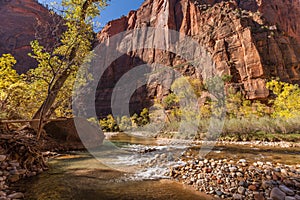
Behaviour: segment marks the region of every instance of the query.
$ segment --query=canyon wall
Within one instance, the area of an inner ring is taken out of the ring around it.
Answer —
[[[243,92],[248,99],[265,99],[269,96],[269,92],[265,87],[265,82],[274,77],[278,77],[284,81],[299,83],[300,77],[300,1],[295,0],[162,0],[146,0],[138,10],[129,12],[127,16],[109,22],[97,35],[98,42],[103,43],[113,36],[124,31],[133,30],[144,27],[159,27],[174,30],[191,37],[199,43],[212,57],[215,64],[216,73],[228,75],[233,78],[227,84]],[[61,18],[51,12],[34,0],[6,0],[0,2],[0,54],[11,53],[18,61],[16,68],[20,74],[37,65],[37,63],[26,55],[31,51],[30,41],[37,39],[48,49],[59,40],[59,36],[62,31],[62,23]],[[203,72],[196,69],[178,56],[170,52],[156,49],[145,49],[143,50],[129,52],[113,62],[101,78],[98,88],[96,105],[99,116],[104,116],[111,112],[111,94],[116,84],[124,74],[139,65],[149,63],[157,63],[167,66],[183,65],[178,70],[181,74],[202,80],[205,79]],[[142,108],[151,106],[154,98],[160,100],[169,94],[171,85],[174,80],[174,74],[168,73],[163,77],[152,77],[148,84],[137,89],[131,99],[131,109],[134,113]],[[128,92],[125,88],[124,93]]]
[[[216,65],[216,70],[223,75],[230,75],[232,79],[230,85],[243,92],[248,99],[265,99],[269,96],[269,92],[265,87],[265,83],[273,77],[278,77],[284,81],[299,83],[300,77],[300,55],[299,24],[300,14],[298,1],[278,0],[251,0],[247,1],[237,0],[226,1],[202,0],[146,0],[137,11],[131,11],[128,15],[116,20],[109,22],[97,36],[100,43],[121,32],[146,27],[159,27],[168,28],[190,36],[197,41],[211,54]],[[99,115],[109,113],[112,91],[116,83],[124,74],[135,66],[144,63],[162,63],[167,66],[171,66],[184,62],[169,52],[152,49],[147,50],[131,52],[115,61],[106,72],[102,78],[98,88],[97,99],[98,97],[97,108]],[[169,87],[173,80],[171,75],[167,75],[163,80],[152,81],[156,84],[149,84],[137,91],[131,99],[131,107],[138,109],[151,105],[151,99],[163,99],[169,92]],[[185,66],[179,70],[183,74],[203,79],[202,75],[190,66]]]
[[[47,48],[50,48],[59,38],[59,33],[61,33],[61,18],[56,15],[49,12],[49,10],[34,0],[1,0],[0,5],[0,54],[9,53],[15,57],[17,61],[15,68],[20,73],[25,72],[29,69],[35,67],[37,64],[34,59],[30,58],[27,54],[31,52],[30,42],[37,39]]]

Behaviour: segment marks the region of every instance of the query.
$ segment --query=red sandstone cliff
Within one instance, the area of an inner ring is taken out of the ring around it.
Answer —
[[[270,94],[265,87],[265,82],[272,77],[280,77],[283,81],[300,82],[300,21],[299,2],[290,0],[233,0],[229,1],[215,0],[146,0],[137,11],[132,11],[125,17],[109,22],[97,36],[100,42],[120,32],[143,27],[155,27],[163,25],[169,28],[193,37],[212,54],[218,71],[232,76],[233,85],[244,92],[249,99],[264,99]],[[124,56],[112,64],[111,68],[104,78],[105,88],[99,86],[98,99],[102,99],[97,109],[106,113],[105,106],[110,100],[109,95],[111,91],[107,88],[112,88],[122,74],[138,64],[137,59],[139,63],[156,62],[160,63],[164,59],[164,64],[172,66],[176,62],[176,58],[169,53],[155,50],[147,50],[139,52],[133,52],[129,55]],[[150,85],[140,89],[148,93],[145,99],[161,98],[168,93],[168,88],[161,88],[161,83]],[[195,71],[189,69],[189,75],[201,78]],[[137,93],[131,100],[138,103],[140,97]],[[105,97],[100,95],[105,93]]]
[[[60,30],[54,28],[59,24],[60,18],[55,15],[51,15],[47,9],[34,0],[6,0],[0,2],[0,56],[4,53],[11,53],[15,57],[17,61],[16,68],[19,72],[24,72],[31,68],[36,66],[36,62],[32,58],[28,57],[28,53],[31,52],[30,42],[37,38],[41,43],[43,45],[50,48],[58,37]]]
[[[238,89],[242,90],[249,99],[267,98],[268,92],[264,86],[266,81],[271,77],[280,77],[282,80],[299,83],[300,77],[300,46],[300,3],[296,0],[233,0],[229,1],[223,0],[146,0],[137,11],[132,11],[126,16],[108,23],[97,36],[99,42],[125,30],[131,30],[142,27],[151,27],[164,26],[193,37],[212,54],[218,71],[232,76],[232,84]],[[44,46],[51,47],[58,38],[60,17],[50,15],[48,10],[34,0],[7,0],[0,2],[0,53],[12,53],[18,61],[17,68],[19,72],[23,72],[36,65],[33,59],[26,55],[31,51],[29,43],[37,37]],[[122,75],[137,65],[145,63],[159,63],[171,66],[183,62],[179,58],[170,53],[153,49],[135,52],[123,56],[114,62],[102,78],[99,87],[97,101],[97,108],[99,112],[105,114],[109,112],[112,89]],[[146,86],[138,89],[131,101],[133,107],[141,108],[150,105],[153,98],[161,99],[169,93],[169,87],[172,82],[172,75],[168,75],[162,80],[154,81]],[[185,66],[179,71],[183,74],[203,79],[202,74],[189,66]]]

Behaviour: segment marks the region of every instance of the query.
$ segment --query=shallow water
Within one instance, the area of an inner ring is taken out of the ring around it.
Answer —
[[[187,199],[193,200],[212,199],[206,195],[197,192],[193,189],[171,180],[161,179],[168,170],[168,166],[176,162],[175,161],[169,162],[163,167],[157,165],[146,169],[142,165],[148,160],[154,160],[154,152],[144,153],[139,153],[139,151],[156,147],[155,154],[165,152],[171,149],[167,146],[156,146],[153,140],[138,138],[133,138],[122,135],[113,138],[114,143],[107,141],[100,147],[91,150],[92,155],[88,152],[70,152],[66,155],[60,156],[50,161],[50,169],[36,177],[23,180],[14,186],[21,189],[25,192],[26,199],[48,200],[65,200],[69,199],[78,200],[92,200],[97,199],[102,200],[119,199],[128,200],[134,199],[138,200],[159,199],[163,200],[168,199],[180,200]],[[178,148],[174,147],[174,152],[179,150],[181,153],[185,150],[179,145]]]
[[[165,143],[157,140],[118,134],[110,137],[110,140],[105,141],[103,145],[88,152],[70,152],[65,155],[50,160],[50,170],[36,177],[24,180],[15,186],[25,191],[26,199],[32,199],[45,200],[49,199],[62,200],[68,199],[81,200],[100,199],[98,200],[121,199],[163,199],[172,199],[176,200],[195,199],[211,199],[207,196],[195,191],[191,188],[167,179],[165,175],[169,170],[169,166],[180,165],[185,158],[199,153],[200,146],[194,145],[187,145],[186,141],[171,143]],[[259,160],[264,161],[278,162],[286,164],[300,164],[300,149],[276,149],[267,147],[261,148],[255,148],[248,146],[243,146],[231,145],[229,146],[217,146],[206,156],[209,158],[224,158],[236,160],[242,158],[252,162]],[[189,154],[185,153],[186,149]]]
[[[262,147],[256,147],[236,145],[218,145],[213,148],[213,150],[205,157],[209,158],[220,159],[234,160],[245,159],[251,163],[258,161],[267,162],[271,162],[275,164],[278,163],[289,165],[295,165],[300,164],[300,148],[296,148]],[[194,146],[189,148],[191,153],[195,156],[199,153],[200,146]]]
[[[208,197],[195,192],[190,188],[184,187],[180,184],[172,181],[164,180],[130,180],[125,178],[129,175],[108,168],[102,165],[94,158],[83,155],[83,157],[74,156],[76,157],[69,156],[65,158],[55,159],[50,163],[51,169],[36,177],[22,181],[18,184],[26,191],[26,199],[50,200],[65,200],[69,199],[80,200],[88,200],[97,199],[101,200],[120,199],[163,199],[179,199],[177,200],[186,199],[207,199]]]

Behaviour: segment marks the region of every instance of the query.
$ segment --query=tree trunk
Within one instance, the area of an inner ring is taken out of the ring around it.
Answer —
[[[53,86],[51,87],[45,100],[41,106],[35,114],[34,113],[33,119],[39,119],[39,121],[37,122],[32,122],[30,123],[31,127],[35,130],[37,134],[37,138],[39,139],[44,125],[45,123],[44,124],[45,117],[48,112],[54,103],[58,94],[60,90],[63,86],[69,75],[69,74],[68,70],[64,70],[63,72],[57,80],[55,81]]]

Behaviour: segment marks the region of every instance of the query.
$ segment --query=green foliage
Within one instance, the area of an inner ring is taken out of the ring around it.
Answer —
[[[112,115],[108,115],[106,118],[102,119],[100,119],[100,125],[103,131],[108,132],[115,132],[119,131],[119,128],[116,121],[113,117]]]
[[[167,95],[168,96],[163,99],[163,104],[166,109],[172,109],[176,107],[178,107],[179,100],[175,94],[173,93],[171,93]]]
[[[89,55],[92,48],[92,43],[94,39],[93,26],[92,19],[100,14],[100,8],[106,5],[106,0],[94,1],[85,1],[63,0],[62,5],[65,11],[64,11],[63,15],[67,29],[61,36],[60,43],[55,46],[51,52],[47,52],[44,47],[40,45],[38,41],[33,41],[31,44],[33,52],[30,56],[36,59],[39,63],[38,67],[30,71],[29,75],[36,80],[43,80],[44,84],[43,88],[47,88],[46,94],[42,101],[38,101],[41,107],[34,117],[39,116],[45,117],[53,114],[58,117],[64,116],[68,117],[72,115],[70,102],[71,93],[75,78],[75,74],[81,64],[89,61]]]
[[[290,83],[281,82],[277,80],[273,80],[267,83],[267,88],[269,88],[276,95],[275,99],[270,102],[273,103],[274,112],[272,116],[275,117],[293,118],[294,117],[300,116],[300,105],[299,101],[300,97],[300,89],[298,85],[288,84]]]
[[[299,112],[300,114],[300,106],[299,102],[300,96],[300,90],[298,85],[294,85],[273,80],[267,84],[267,87],[272,90],[276,97],[270,102],[273,104],[266,104],[259,101],[258,100],[252,101],[245,99],[241,92],[237,92],[232,88],[227,88],[225,102],[226,110],[226,118],[221,139],[248,140],[255,140],[278,141],[286,138],[289,140],[300,140],[295,136],[291,136],[299,133],[300,127]],[[208,91],[212,91],[211,95],[205,102],[200,105],[200,114],[194,113],[194,111],[186,108],[182,109],[179,104],[175,104],[185,95],[183,93],[181,98],[171,93],[164,100],[164,108],[169,110],[167,112],[170,119],[168,124],[165,126],[164,131],[175,131],[174,127],[178,129],[183,119],[191,122],[189,126],[198,126],[198,133],[194,138],[201,139],[207,138],[204,133],[208,131],[209,125],[213,115],[218,114],[218,108],[221,108],[224,102],[218,100],[218,98],[222,99],[222,90],[221,81],[220,81],[214,79],[206,81],[205,86]],[[183,85],[177,83],[176,87],[182,89],[184,88],[178,86]],[[175,112],[178,120],[173,116]],[[192,124],[194,123],[199,121],[199,124]],[[284,136],[279,134],[284,134]]]
[[[16,61],[12,55],[8,54],[3,54],[0,58],[0,105],[1,113],[0,118],[20,118],[23,110],[19,108],[26,102],[26,97],[22,97],[24,96],[22,94],[25,89],[27,89],[27,85],[22,76],[21,76],[13,69],[13,65],[16,64]]]
[[[150,122],[149,111],[147,108],[144,108],[141,112],[140,114],[133,114],[130,118],[126,116],[119,117],[118,116],[116,120],[111,114],[106,117],[107,118],[100,119],[100,125],[103,131],[109,132],[113,132],[124,131],[139,127],[141,127],[148,124]]]
[[[71,106],[71,94],[75,78],[76,72],[81,64],[89,61],[90,57],[89,55],[92,48],[92,43],[94,39],[93,24],[93,18],[99,15],[100,9],[107,5],[107,1],[103,0],[95,1],[63,0],[62,5],[64,9],[62,15],[65,21],[65,32],[62,34],[59,42],[53,46],[51,51],[47,51],[37,40],[31,42],[32,54],[28,54],[38,62],[38,67],[30,70],[25,74],[19,76],[12,67],[16,62],[12,56],[7,54],[3,55],[0,59],[0,104],[2,112],[1,117],[14,118],[47,118],[51,116],[60,117],[72,117]],[[82,80],[82,85],[86,81]]]
[[[171,88],[172,92],[176,94],[177,97],[179,102],[185,100],[189,100],[200,95],[201,91],[196,89],[202,88],[201,87],[197,80],[194,80],[188,77],[183,77],[176,79],[171,86]]]
[[[255,101],[251,102],[250,100],[245,99],[241,92],[236,92],[231,88],[229,88],[226,95],[226,112],[228,117],[231,118],[248,118],[254,116],[258,117],[269,116],[270,114],[270,108],[266,105],[262,103],[259,101]]]
[[[119,127],[121,131],[125,131],[128,130],[132,128],[132,119],[131,121],[130,117],[124,116],[122,116],[119,123]]]
[[[240,111],[242,106],[245,106],[245,108],[248,104],[245,102],[244,104],[244,100],[242,95],[241,92],[236,92],[232,89],[234,88],[229,88],[227,92],[226,99],[226,108],[227,116],[231,117],[229,118],[234,118],[241,117],[241,113]]]
[[[231,81],[233,77],[234,76],[226,74],[221,77],[224,82],[231,82]]]
[[[143,126],[149,123],[150,122],[149,111],[147,108],[144,108],[138,116],[138,114],[134,114],[131,118],[132,122],[134,126]]]
[[[149,111],[147,108],[145,108],[141,111],[140,115],[140,119],[141,118],[139,123],[137,123],[141,126],[148,124],[150,122]]]

